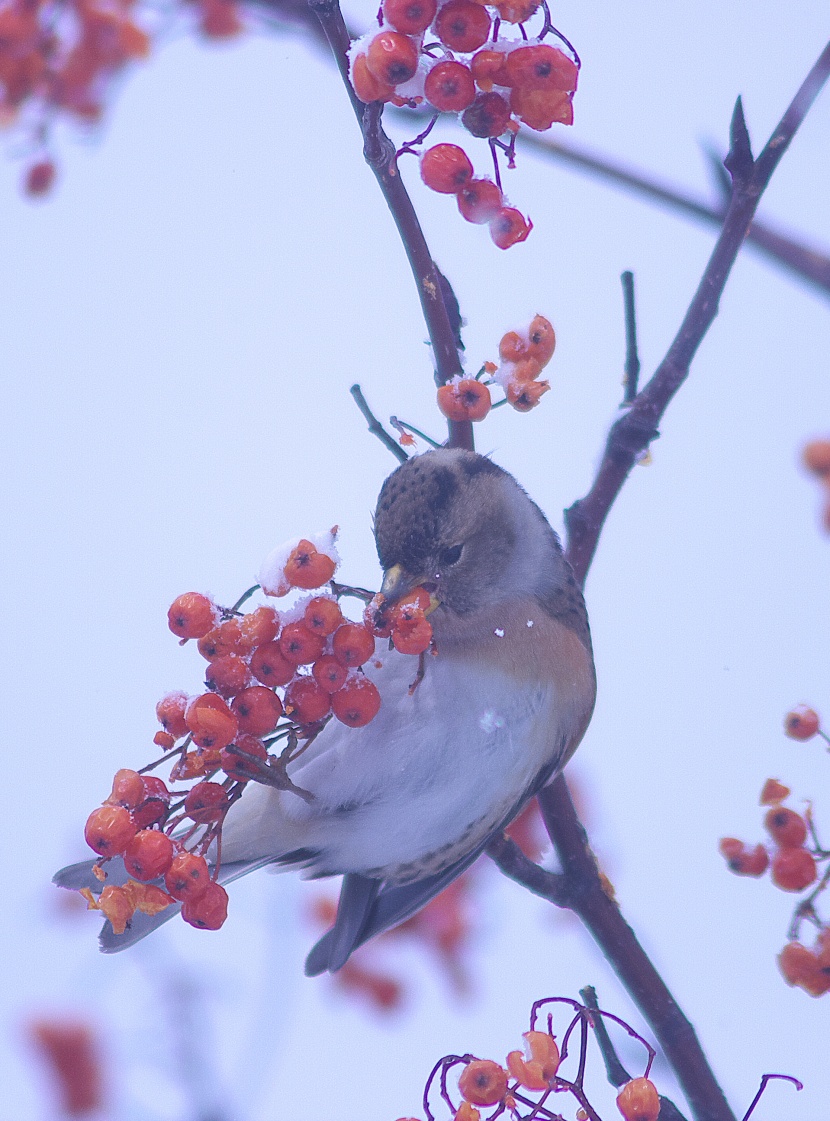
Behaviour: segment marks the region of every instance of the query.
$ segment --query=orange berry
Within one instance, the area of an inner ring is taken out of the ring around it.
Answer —
[[[191,925],[201,929],[215,930],[220,928],[227,919],[228,898],[227,893],[223,887],[212,880],[206,890],[198,899],[185,902],[181,913],[183,919]]]
[[[399,652],[412,655],[421,653],[428,648],[432,639],[432,627],[429,621],[425,616],[423,609],[412,604],[398,606],[393,615],[392,643]]]
[[[527,1060],[519,1051],[510,1052],[507,1057],[507,1066],[510,1073],[523,1087],[534,1091],[540,1091],[549,1089],[558,1069],[560,1061],[560,1052],[553,1037],[544,1032],[531,1031],[524,1034],[528,1056]]]
[[[93,811],[88,817],[84,831],[85,840],[92,849],[101,856],[110,857],[124,852],[127,845],[136,833],[136,826],[128,809],[121,806],[105,805]]]
[[[355,56],[352,60],[350,70],[350,79],[356,95],[360,101],[366,103],[389,100],[393,93],[393,88],[378,79],[369,71],[366,54],[362,53]]]
[[[499,345],[499,356],[505,362],[517,363],[529,357],[530,340],[528,336],[515,331],[508,331],[501,339]]]
[[[480,1121],[481,1112],[468,1102],[463,1100],[454,1116],[453,1121]]]
[[[303,621],[299,620],[288,624],[284,627],[279,640],[279,647],[284,659],[294,665],[310,664],[322,655],[324,647],[324,638],[308,629]]]
[[[361,674],[357,674],[347,681],[343,687],[331,696],[331,708],[336,718],[350,727],[360,727],[370,722],[378,712],[381,704],[380,694],[374,684]]]
[[[142,882],[151,881],[164,874],[170,866],[174,855],[173,842],[167,834],[158,830],[144,829],[137,833],[128,844],[124,852],[124,865],[129,875]]]
[[[476,96],[476,89],[472,74],[468,66],[453,60],[446,60],[437,63],[430,71],[425,80],[424,93],[428,102],[440,111],[455,112],[462,111],[472,104]]]
[[[193,699],[186,708],[185,718],[194,740],[199,748],[220,750],[232,742],[236,734],[238,727],[236,718],[222,698],[210,692]]]
[[[182,692],[174,692],[168,694],[159,701],[156,707],[156,714],[157,718],[167,732],[176,739],[183,737],[189,732],[185,719],[185,712],[188,702],[187,695]]]
[[[279,613],[273,608],[263,604],[244,616],[238,621],[240,632],[239,651],[247,653],[276,638],[279,632],[280,618]]]
[[[484,48],[476,53],[471,60],[470,64],[471,72],[476,83],[484,92],[490,92],[494,85],[505,86],[509,84],[506,66],[506,56],[504,52]]]
[[[155,776],[146,775],[142,777],[143,793],[142,799],[132,812],[134,821],[138,829],[145,829],[164,820],[167,816],[171,799],[171,794],[163,780]]]
[[[426,30],[434,20],[437,8],[436,0],[383,0],[382,11],[386,20],[395,30],[408,35],[417,35]]]
[[[769,864],[769,854],[763,845],[758,844],[750,851],[742,841],[735,838],[723,838],[719,843],[719,850],[726,860],[729,868],[736,874],[756,877],[762,875],[766,870]]]
[[[542,368],[547,365],[554,353],[556,344],[556,338],[553,326],[545,317],[537,314],[532,320],[528,329],[528,346],[527,357],[538,361]]]
[[[473,166],[463,149],[456,145],[443,143],[434,146],[424,152],[420,160],[420,172],[423,182],[431,189],[439,193],[456,194],[473,178]]]
[[[241,782],[246,782],[258,776],[258,770],[254,764],[232,751],[230,745],[220,752],[220,763],[222,768],[229,777]],[[268,757],[267,750],[262,742],[254,736],[243,734],[237,737],[233,746],[261,761],[266,761]]]
[[[489,37],[492,24],[491,18],[485,7],[469,0],[449,0],[438,13],[434,26],[438,37],[444,45],[460,53],[470,53],[483,46]]]
[[[509,107],[527,126],[536,131],[546,131],[551,128],[553,123],[573,125],[573,106],[570,96],[561,90],[518,87],[511,89]]]
[[[510,106],[501,94],[493,91],[479,93],[472,104],[463,112],[461,120],[465,128],[473,135],[479,138],[497,137],[504,133],[510,118]]]
[[[807,837],[807,825],[803,818],[796,812],[782,806],[775,806],[767,812],[764,821],[765,827],[774,841],[783,848],[800,848],[804,843]]]
[[[437,401],[440,411],[449,419],[455,421],[477,421],[483,419],[491,409],[491,400],[489,388],[481,382],[469,378],[445,384],[437,390]]]
[[[776,805],[784,801],[791,793],[790,789],[775,779],[768,779],[765,783],[759,799],[761,805]]]
[[[515,382],[511,380],[508,384],[506,391],[506,397],[511,406],[518,411],[525,413],[530,411],[539,404],[542,395],[551,389],[548,381]]]
[[[348,669],[332,655],[324,655],[315,662],[312,668],[312,675],[314,679],[326,693],[331,694],[340,689],[345,682],[348,675]]]
[[[576,87],[578,72],[577,65],[560,50],[547,44],[539,44],[519,47],[508,54],[506,61],[506,69],[509,79],[509,85],[529,90],[553,90],[572,92]]]
[[[175,746],[175,737],[166,731],[158,731],[153,738],[153,743],[162,748],[166,751]]]
[[[315,723],[327,716],[331,708],[331,699],[329,695],[318,683],[313,677],[303,676],[294,679],[286,689],[285,698],[286,711],[296,723],[306,725]]]
[[[375,638],[367,628],[361,624],[346,622],[340,626],[334,634],[332,641],[332,652],[335,659],[343,666],[352,668],[362,665],[375,653]]]
[[[284,573],[291,586],[308,590],[318,588],[327,583],[333,576],[336,569],[336,562],[326,554],[319,552],[311,542],[302,538],[290,554],[284,568]]]
[[[141,775],[136,771],[124,768],[116,772],[113,781],[111,793],[107,799],[105,804],[116,805],[121,805],[131,810],[142,801],[144,794],[144,783]]]
[[[459,1077],[458,1088],[463,1098],[476,1105],[494,1105],[502,1101],[506,1092],[508,1075],[506,1070],[491,1060],[472,1060],[465,1068]]]
[[[495,5],[498,11],[500,19],[505,22],[515,24],[524,23],[533,16],[540,6],[540,0],[499,0]]]
[[[186,753],[176,762],[171,770],[170,777],[171,781],[184,781],[203,776],[214,764],[214,757],[218,758],[222,755],[220,751],[192,751]],[[218,766],[218,762],[214,765]]]
[[[180,852],[174,856],[171,864],[165,875],[165,888],[173,898],[181,902],[193,901],[204,895],[210,883],[210,874],[207,862],[202,856],[188,852]]]
[[[274,731],[283,712],[283,707],[279,697],[270,689],[261,685],[243,689],[235,698],[231,705],[231,710],[237,718],[239,728],[241,732],[256,736],[264,736]]]
[[[538,360],[534,358],[525,358],[516,363],[510,373],[510,381],[517,383],[534,381],[540,374],[542,368]]]
[[[198,640],[197,647],[201,655],[207,660],[212,661],[223,655],[231,653],[239,653],[242,647],[242,634],[240,621],[233,619],[228,619],[214,627]]]
[[[771,878],[774,884],[786,892],[799,892],[803,890],[815,881],[817,877],[816,863],[812,854],[803,848],[790,847],[780,849],[773,858],[771,868]]]
[[[307,629],[316,635],[327,636],[333,633],[343,621],[342,613],[336,600],[321,595],[310,600],[305,609],[303,621]]]
[[[228,795],[220,784],[208,781],[203,781],[192,787],[185,798],[184,811],[192,820],[200,824],[207,824],[217,821],[222,817],[228,806]]]
[[[656,1121],[660,1111],[660,1100],[656,1087],[648,1078],[635,1078],[624,1085],[617,1096],[617,1106],[626,1121]]]
[[[406,35],[396,31],[381,31],[370,41],[366,54],[367,66],[370,73],[380,82],[393,87],[406,82],[415,75],[418,65],[419,51],[414,41]]]
[[[814,440],[804,446],[802,453],[802,460],[806,468],[812,473],[823,479],[830,479],[830,439]]]
[[[779,969],[788,985],[799,987],[814,997],[819,997],[830,990],[830,964],[823,962],[821,957],[798,942],[789,942],[778,956]]]
[[[811,708],[805,705],[799,705],[785,716],[784,729],[787,736],[799,741],[806,741],[816,735],[820,728],[820,720],[818,714]]]
[[[297,666],[286,659],[282,652],[279,642],[271,641],[257,648],[251,659],[250,666],[253,675],[266,686],[279,686],[287,684],[293,677]]]
[[[168,611],[168,624],[171,631],[179,637],[189,639],[202,637],[215,625],[217,614],[215,606],[209,598],[199,593],[192,592],[183,594],[176,598]]]
[[[222,696],[228,698],[234,697],[249,685],[251,678],[251,673],[248,665],[238,654],[225,654],[218,657],[209,663],[205,676],[206,684]]]
[[[27,169],[24,182],[25,193],[31,197],[37,197],[47,194],[52,187],[56,174],[56,167],[53,161],[48,159],[36,162]]]
[[[489,223],[491,237],[498,248],[505,249],[526,239],[533,227],[532,222],[524,218],[519,211],[513,208],[503,207]]]
[[[489,222],[501,208],[503,204],[503,197],[501,191],[495,183],[487,179],[471,179],[457,194],[458,207],[461,214],[467,221],[477,224],[483,224]]]
[[[389,637],[391,633],[391,616],[386,609],[386,599],[381,593],[377,593],[363,611],[363,624],[377,637]]]

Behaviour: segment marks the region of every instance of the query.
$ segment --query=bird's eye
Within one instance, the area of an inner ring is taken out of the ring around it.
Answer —
[[[439,558],[441,566],[451,566],[457,563],[460,558],[462,552],[463,546],[459,544],[443,549]]]

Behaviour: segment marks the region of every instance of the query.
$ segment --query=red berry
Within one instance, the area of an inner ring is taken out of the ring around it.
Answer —
[[[377,637],[389,637],[391,633],[391,617],[385,609],[385,597],[378,592],[364,609],[363,618],[364,625]]]
[[[136,834],[128,844],[124,853],[124,866],[130,876],[142,882],[151,881],[164,874],[170,866],[174,852],[173,842],[167,834],[158,830],[144,829]]]
[[[784,948],[778,958],[779,967],[786,982],[792,986],[798,986],[815,998],[830,991],[830,968],[822,955],[818,955],[798,942],[790,942]]]
[[[326,693],[332,694],[342,687],[348,675],[348,669],[332,655],[324,655],[315,662],[312,668],[312,675],[314,679]]]
[[[496,215],[503,205],[503,196],[497,185],[488,179],[471,179],[457,194],[458,207],[461,214],[467,221],[477,224],[483,224],[488,222]]]
[[[28,168],[26,173],[24,187],[26,194],[32,197],[42,196],[48,193],[52,186],[56,175],[56,166],[52,160],[42,160],[35,163]]]
[[[445,384],[437,390],[437,401],[440,411],[449,419],[455,421],[469,420],[478,422],[487,415],[491,407],[490,389],[485,385],[473,379],[462,379],[458,382]]]
[[[432,640],[433,632],[428,619],[422,617],[415,626],[405,632],[393,630],[392,639],[395,648],[402,653],[412,655],[420,654],[427,650]]]
[[[816,735],[820,727],[819,715],[811,708],[805,705],[799,705],[786,715],[784,723],[785,732],[787,736],[799,741],[805,741]]]
[[[336,569],[336,562],[326,554],[319,552],[312,542],[301,539],[290,554],[284,568],[284,574],[291,586],[308,590],[318,588],[327,583],[333,576]]]
[[[342,613],[336,600],[323,596],[311,599],[305,608],[303,621],[308,630],[317,635],[326,636],[333,633],[343,621]]]
[[[298,620],[285,626],[280,637],[279,646],[284,659],[294,665],[310,664],[322,655],[324,647],[324,639],[318,634],[311,632],[305,625],[303,621]]]
[[[578,69],[575,63],[560,50],[546,44],[539,44],[520,47],[507,54],[506,69],[509,80],[507,84],[529,90],[555,90],[569,92],[575,91],[578,74]]]
[[[239,646],[242,652],[248,653],[267,643],[276,639],[279,631],[280,617],[278,612],[273,608],[263,605],[239,619],[240,639]]]
[[[531,322],[528,331],[527,358],[538,361],[541,368],[547,365],[554,353],[556,344],[556,336],[552,323],[541,315],[536,315]]]
[[[540,0],[497,0],[496,6],[500,19],[505,22],[516,24],[527,22],[540,6]]]
[[[648,1078],[634,1078],[624,1085],[617,1096],[617,1106],[626,1121],[657,1121],[661,1105],[659,1095],[655,1086]]]
[[[87,844],[99,855],[109,857],[122,853],[136,833],[136,826],[129,810],[121,806],[105,805],[91,813],[85,825],[84,834]]]
[[[465,152],[457,145],[443,143],[434,146],[423,153],[420,162],[420,171],[423,182],[431,189],[440,193],[457,194],[473,177],[473,166]]]
[[[199,748],[218,750],[232,742],[238,729],[237,720],[225,702],[214,693],[209,692],[193,699],[188,705],[185,716],[194,741]]]
[[[371,721],[379,710],[381,702],[380,694],[372,682],[362,675],[355,675],[337,692],[331,696],[331,707],[337,719],[351,727],[360,727]]]
[[[472,1060],[464,1069],[459,1078],[458,1089],[464,1099],[476,1105],[491,1106],[502,1101],[506,1093],[508,1072],[491,1060]]]
[[[283,712],[283,707],[279,697],[272,690],[260,685],[247,688],[238,694],[231,705],[231,711],[236,715],[240,731],[256,736],[262,736],[274,731]]]
[[[418,35],[427,29],[434,20],[437,8],[436,0],[384,0],[382,7],[383,16],[390,25],[398,31],[408,35]]]
[[[518,210],[506,207],[500,210],[490,223],[490,231],[492,239],[499,248],[506,249],[517,243],[526,240],[532,228],[532,222],[526,220]]]
[[[506,398],[510,405],[519,412],[525,413],[530,411],[539,404],[542,395],[551,389],[548,381],[520,381],[511,379],[508,383],[506,391]]]
[[[812,473],[823,479],[830,477],[830,440],[824,439],[810,442],[804,448],[802,454],[802,460],[806,468]]]
[[[241,623],[235,619],[229,619],[214,627],[198,640],[197,646],[200,653],[207,660],[212,661],[223,655],[233,653],[239,653],[242,645]]]
[[[175,737],[166,731],[158,731],[153,738],[153,743],[166,751],[175,746]]]
[[[804,843],[807,837],[807,825],[803,818],[796,812],[782,806],[776,806],[769,810],[764,819],[765,827],[774,841],[782,848],[800,848]]]
[[[247,687],[251,679],[251,674],[248,665],[238,654],[224,654],[209,663],[206,674],[206,684],[226,699],[235,696]]]
[[[775,779],[767,779],[761,793],[759,801],[761,805],[776,805],[784,801],[791,793],[790,789]]]
[[[183,919],[191,925],[203,929],[215,930],[220,928],[227,918],[228,898],[226,891],[217,882],[210,882],[204,894],[194,901],[185,902],[181,912]]]
[[[470,66],[473,77],[477,85],[485,92],[490,92],[494,85],[507,86],[509,81],[506,65],[507,56],[504,52],[484,48],[477,52],[471,60]]]
[[[471,53],[483,45],[489,37],[492,24],[491,18],[485,7],[469,0],[450,0],[440,10],[435,21],[435,30],[441,42],[453,50],[463,53]]]
[[[331,698],[313,677],[304,676],[295,678],[286,689],[285,698],[286,709],[293,720],[300,724],[312,724],[324,718],[329,713],[331,706]]]
[[[394,92],[392,87],[378,80],[370,71],[368,67],[366,54],[358,54],[352,60],[350,70],[350,79],[357,98],[366,104],[375,101],[388,101]]]
[[[573,104],[568,94],[556,89],[530,89],[523,87],[516,87],[511,90],[509,107],[522,121],[535,131],[547,131],[555,123],[573,125]]]
[[[174,856],[171,864],[165,875],[165,888],[174,899],[184,902],[195,901],[204,895],[210,884],[210,872],[204,857],[188,852],[180,852]]]
[[[155,776],[147,775],[142,777],[143,791],[142,799],[134,810],[133,815],[136,825],[140,829],[145,829],[164,820],[167,815],[171,799],[170,792],[163,780]]]
[[[341,665],[351,668],[363,665],[375,652],[375,639],[368,629],[361,624],[346,622],[338,628],[333,637],[332,644],[332,654]]]
[[[756,877],[762,875],[766,870],[769,864],[769,854],[763,845],[758,844],[752,849],[748,849],[743,842],[734,838],[722,838],[719,844],[720,851],[726,860],[729,868],[736,874]]]
[[[381,31],[370,42],[366,54],[368,70],[378,81],[393,87],[404,83],[413,77],[417,69],[419,54],[418,48],[413,40],[397,31]],[[315,587],[321,585],[297,585]]]
[[[199,593],[192,592],[184,594],[176,598],[168,611],[168,624],[171,631],[179,637],[189,639],[201,637],[214,627],[216,620],[216,608],[209,598]]]
[[[817,877],[817,871],[815,859],[810,852],[803,848],[781,848],[772,859],[771,876],[773,883],[784,891],[795,892],[800,892],[814,882]]]
[[[459,112],[471,105],[475,99],[476,89],[470,68],[454,60],[446,60],[437,63],[430,71],[425,80],[424,93],[427,100],[438,110],[450,112]]]
[[[235,744],[222,749],[220,756],[221,767],[228,776],[239,781],[246,782],[258,776],[259,772],[255,765],[233,751],[231,747],[236,747],[247,754],[263,761],[267,760],[268,754],[264,744],[258,739],[253,736],[243,734],[237,737]]]
[[[165,730],[176,739],[183,737],[189,732],[185,719],[185,712],[188,702],[188,696],[182,692],[174,692],[168,694],[159,701],[156,707],[156,715]]]
[[[106,801],[107,804],[120,805],[132,810],[144,797],[144,783],[140,774],[133,770],[124,768],[118,771],[114,777],[111,793]]]
[[[217,821],[221,818],[228,805],[228,795],[222,786],[216,782],[203,781],[192,787],[185,798],[184,809],[185,814],[199,824],[205,824]]]
[[[464,112],[461,119],[464,126],[471,134],[479,138],[497,137],[504,133],[510,120],[511,112],[510,107],[505,99],[495,91],[486,93],[482,92],[477,95],[474,101]]]
[[[287,684],[293,677],[297,666],[285,658],[277,641],[272,641],[260,646],[254,653],[251,659],[250,668],[256,678],[266,686],[279,686]]]

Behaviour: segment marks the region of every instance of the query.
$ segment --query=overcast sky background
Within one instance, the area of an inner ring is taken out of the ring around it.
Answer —
[[[101,132],[91,143],[63,136],[60,181],[52,199],[35,205],[19,196],[17,164],[0,162],[0,330],[5,378],[2,421],[7,779],[4,788],[5,867],[0,1049],[4,1112],[21,1119],[54,1117],[20,1034],[31,1014],[76,1009],[108,1026],[119,1121],[181,1121],[189,1115],[164,1054],[172,983],[197,978],[209,987],[199,1031],[223,1073],[203,1090],[231,1104],[239,1121],[387,1121],[420,1113],[420,1088],[435,1059],[468,1050],[500,1060],[519,1043],[531,1000],[595,983],[605,1008],[642,1022],[581,929],[492,873],[473,951],[476,998],[459,1007],[418,953],[400,950],[418,995],[409,1008],[386,1023],[301,972],[314,933],[297,919],[304,893],[294,878],[259,875],[235,887],[227,927],[211,936],[174,923],[128,956],[98,956],[95,919],[58,920],[48,881],[56,867],[83,856],[82,822],[108,791],[113,770],[148,760],[156,699],[170,688],[197,689],[200,660],[168,635],[165,609],[178,592],[200,588],[232,603],[274,543],[339,522],[344,580],[378,585],[369,515],[392,458],[368,433],[347,392],[356,379],[381,417],[394,413],[441,435],[422,320],[400,244],[361,154],[358,131],[333,69],[297,39],[263,35],[217,49],[182,35],[126,80]],[[776,1084],[755,1114],[758,1120],[825,1121],[830,1088],[826,1050],[828,1003],[784,987],[775,965],[793,902],[768,884],[729,876],[716,849],[722,834],[761,840],[760,785],[772,774],[814,800],[819,826],[830,836],[827,761],[820,747],[785,740],[780,720],[794,702],[810,701],[830,715],[828,557],[817,486],[798,467],[804,439],[830,432],[829,301],[747,250],[736,265],[717,319],[653,447],[654,464],[636,469],[609,519],[587,587],[599,678],[597,714],[574,764],[587,791],[596,845],[627,916],[694,1023],[739,1117],[765,1071],[791,1072],[807,1083],[802,1095]],[[559,341],[543,406],[527,417],[502,409],[477,430],[478,446],[515,474],[560,529],[562,509],[586,491],[618,402],[624,348],[619,273],[634,270],[644,375],[663,356],[702,272],[714,234],[525,152],[508,178],[510,198],[537,225],[527,243],[504,253],[419,182],[414,159],[403,168],[436,258],[458,291],[471,369],[496,356],[500,334],[541,311],[555,322]],[[560,2],[554,18],[584,57],[573,138],[702,193],[710,189],[700,142],[724,144],[733,101],[740,92],[757,151],[826,41],[830,22],[815,2],[675,5]],[[761,213],[828,248],[830,97],[825,91],[775,176]],[[487,173],[486,148],[469,143],[478,174]],[[353,6],[352,22],[366,25],[372,11]]]

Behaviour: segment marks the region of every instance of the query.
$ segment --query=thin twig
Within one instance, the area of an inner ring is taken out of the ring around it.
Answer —
[[[638,352],[636,318],[634,291],[634,277],[632,271],[626,270],[621,275],[621,281],[623,290],[625,331],[626,339],[626,352],[624,372],[624,387],[623,406],[627,406],[633,403],[638,391],[638,380],[641,367]]]
[[[803,1084],[797,1079],[792,1076],[788,1075],[772,1073],[767,1073],[762,1076],[760,1087],[741,1121],[748,1121],[748,1119],[753,1112],[763,1094],[769,1081],[774,1079],[787,1081],[793,1084],[799,1092],[803,1089]]]
[[[350,389],[351,394],[362,414],[368,423],[369,431],[381,441],[384,445],[400,462],[404,462],[408,459],[408,455],[400,445],[385,429],[372,412],[358,384],[354,384]]]
[[[364,138],[364,156],[375,176],[395,222],[415,279],[436,365],[435,380],[440,386],[462,372],[456,338],[446,304],[441,278],[430,253],[416,213],[402,180],[395,154],[395,146],[386,134],[381,123],[383,104],[379,102],[364,104],[357,99],[349,79],[349,59],[350,37],[337,0],[308,0],[310,9],[317,15],[331,49]],[[450,446],[473,449],[472,423],[468,421],[448,421]]]
[[[618,1087],[629,1081],[631,1077],[621,1062],[614,1047],[602,1016],[595,1016],[593,1020],[595,1035],[605,1065],[608,1080],[614,1087]],[[591,986],[587,986],[580,990],[580,994],[586,1006],[595,1011],[599,1009],[595,989]]]

